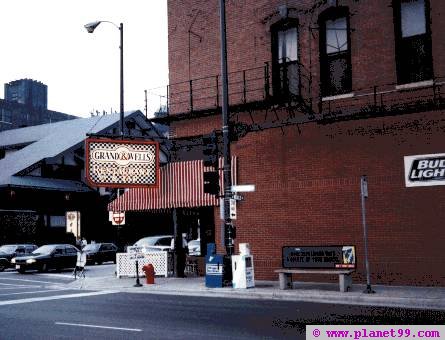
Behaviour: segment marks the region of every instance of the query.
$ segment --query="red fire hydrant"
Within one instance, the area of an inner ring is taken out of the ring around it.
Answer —
[[[149,263],[143,266],[142,269],[145,274],[146,280],[146,284],[153,284],[155,283],[154,280],[155,273],[153,265]]]

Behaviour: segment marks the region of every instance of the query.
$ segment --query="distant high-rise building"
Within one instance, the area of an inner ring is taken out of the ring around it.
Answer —
[[[21,79],[5,84],[5,100],[22,104],[35,108],[42,109],[47,109],[47,86],[41,82],[30,79]]]
[[[5,94],[5,99],[0,99],[0,131],[28,126],[57,122],[58,121],[79,118],[75,116],[47,109],[47,85],[31,79],[23,79],[4,84]]]

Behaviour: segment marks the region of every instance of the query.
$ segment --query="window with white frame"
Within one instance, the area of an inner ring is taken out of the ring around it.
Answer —
[[[399,84],[404,84],[428,80],[433,78],[431,33],[429,19],[429,4],[428,0],[395,0],[394,6],[395,37],[397,76],[397,80]]]

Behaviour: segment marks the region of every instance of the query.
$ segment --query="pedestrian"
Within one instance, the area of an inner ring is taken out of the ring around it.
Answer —
[[[81,242],[81,246],[82,248],[86,246],[88,243],[86,239],[84,238],[86,237],[83,237]]]
[[[175,260],[176,266],[176,276],[179,277],[185,277],[184,271],[185,269],[186,261],[186,257],[188,253],[188,244],[186,238],[186,233],[183,233],[182,236],[181,241],[177,246],[175,238],[172,239],[171,244],[171,250],[174,252],[176,261]]]

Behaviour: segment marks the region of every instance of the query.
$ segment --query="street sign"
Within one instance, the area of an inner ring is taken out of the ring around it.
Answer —
[[[240,195],[236,194],[234,194],[233,193],[232,198],[237,201],[240,201],[244,200],[244,197]]]
[[[142,247],[140,246],[128,246],[127,248],[127,252],[130,253],[138,253],[142,252]]]
[[[146,256],[142,253],[130,253],[129,258],[131,260],[135,260],[144,259],[145,257]]]
[[[234,185],[231,187],[231,191],[234,192],[254,192],[255,190],[255,185]]]
[[[109,213],[109,219],[112,223],[112,225],[124,225],[125,223],[125,211],[121,212],[117,212],[114,211],[110,212]]]
[[[237,216],[236,211],[236,200],[234,199],[230,199],[230,219],[231,219],[235,220]]]

